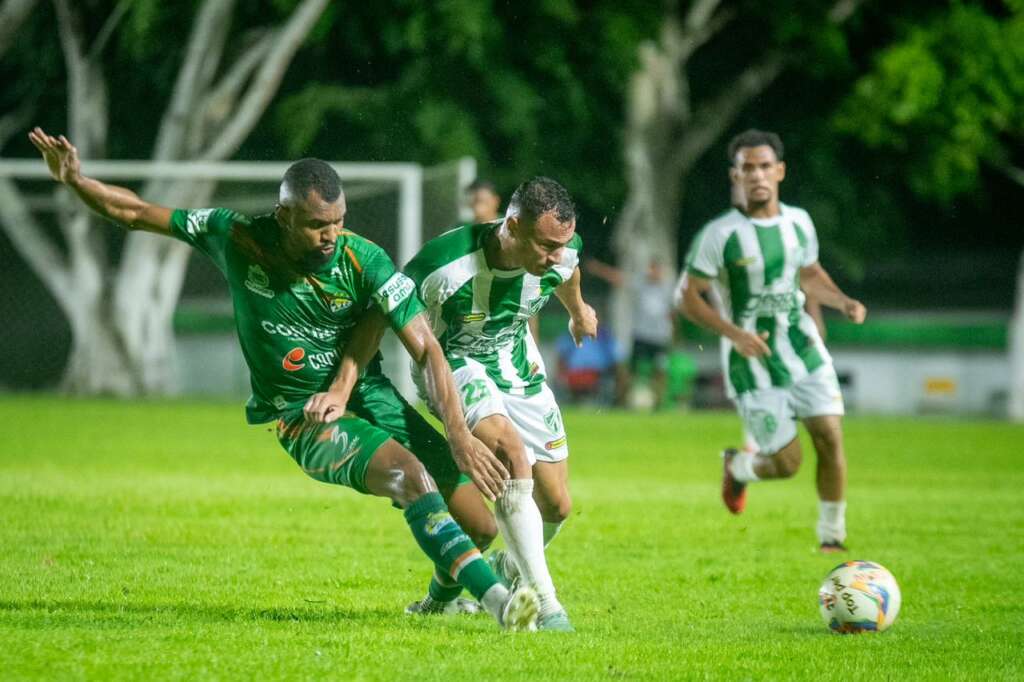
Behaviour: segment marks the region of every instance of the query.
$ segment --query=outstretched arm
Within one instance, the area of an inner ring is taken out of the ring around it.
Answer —
[[[850,320],[858,324],[863,322],[867,315],[866,307],[860,302],[845,295],[835,283],[824,268],[816,261],[811,265],[802,268],[800,272],[800,279],[801,287],[805,292],[823,305],[839,310]]]
[[[131,230],[142,230],[164,235],[170,235],[171,209],[145,202],[132,191],[122,187],[106,184],[81,174],[77,149],[63,136],[54,137],[47,134],[37,126],[29,134],[29,139],[42,155],[54,179],[70,187],[88,207],[98,214]]]
[[[585,337],[596,338],[597,333],[598,319],[595,310],[583,301],[580,285],[581,275],[578,266],[569,278],[555,289],[555,294],[570,316],[569,330],[577,346],[581,345]]]
[[[761,335],[750,333],[722,317],[704,298],[710,287],[710,280],[695,275],[688,271],[681,281],[682,293],[680,311],[692,321],[722,336],[729,338],[738,352],[745,357],[758,357],[771,355],[771,351],[765,341],[768,335],[766,331]]]

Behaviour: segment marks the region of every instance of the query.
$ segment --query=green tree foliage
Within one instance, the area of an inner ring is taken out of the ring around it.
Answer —
[[[941,6],[922,23],[907,27],[902,39],[879,53],[870,72],[860,78],[834,118],[837,129],[856,137],[874,149],[893,151],[909,170],[908,182],[918,195],[944,201],[977,188],[984,165],[1014,174],[1014,152],[1024,141],[1024,2],[1014,0],[1003,2],[997,10],[985,9],[993,3],[953,2]]]

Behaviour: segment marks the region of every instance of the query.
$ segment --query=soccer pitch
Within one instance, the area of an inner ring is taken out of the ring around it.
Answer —
[[[552,572],[578,633],[502,634],[489,617],[406,617],[401,608],[424,593],[429,571],[399,514],[382,501],[306,479],[265,427],[246,427],[240,404],[130,403],[8,397],[0,400],[4,429],[0,441],[0,678],[89,678],[596,679],[600,678],[1019,679],[1024,675],[1024,570],[1024,477],[1020,460],[1024,429],[1002,423],[853,417],[845,421],[850,475],[848,522],[852,557],[878,561],[892,570],[903,588],[903,609],[893,629],[879,635],[839,636],[828,633],[817,612],[816,588],[840,557],[817,555],[813,527],[817,515],[811,451],[797,480],[755,485],[743,517],[731,517],[719,502],[719,447],[737,439],[738,421],[732,414],[639,414],[567,412],[575,512],[548,552]]]

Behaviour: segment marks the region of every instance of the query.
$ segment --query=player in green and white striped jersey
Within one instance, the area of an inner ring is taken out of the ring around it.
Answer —
[[[745,506],[746,485],[756,480],[791,477],[800,467],[802,457],[795,420],[801,419],[812,436],[818,459],[817,487],[821,505],[817,531],[822,551],[842,551],[845,538],[845,490],[846,466],[840,427],[844,408],[835,369],[813,320],[804,310],[805,290],[826,306],[840,310],[857,324],[867,315],[863,304],[844,295],[818,262],[818,243],[814,225],[806,211],[780,203],[778,188],[785,175],[782,143],[777,134],[751,130],[737,136],[729,145],[730,176],[743,204],[702,227],[690,249],[682,282],[681,309],[690,319],[720,334],[723,369],[729,394],[735,402],[747,432],[752,434],[759,448],[758,454],[727,449],[724,453],[723,498],[731,512],[740,513]],[[721,309],[717,310],[704,300],[704,294],[717,294]]]
[[[507,576],[517,571],[537,591],[541,601],[540,628],[565,629],[569,622],[556,598],[543,551],[569,513],[571,504],[567,486],[567,443],[560,412],[547,383],[544,363],[526,323],[555,294],[570,314],[570,329],[578,343],[597,332],[597,318],[592,308],[581,300],[578,263],[582,240],[575,232],[575,208],[567,191],[552,179],[537,177],[522,184],[513,194],[504,220],[458,227],[427,243],[404,270],[416,283],[432,326],[451,365],[469,427],[507,466],[512,476],[504,495],[496,505],[496,518],[515,562],[499,555],[495,565]]]

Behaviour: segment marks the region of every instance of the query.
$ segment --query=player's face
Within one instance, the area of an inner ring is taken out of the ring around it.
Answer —
[[[478,189],[469,194],[469,206],[473,214],[475,222],[487,222],[496,220],[499,216],[500,197],[496,194],[488,189]]]
[[[282,240],[286,255],[305,271],[314,271],[331,261],[335,253],[337,239],[343,227],[346,210],[346,205],[343,193],[335,202],[325,202],[315,190],[310,192],[304,200],[299,200],[288,206],[279,206],[276,213],[278,221],[282,229]]]
[[[774,203],[778,198],[779,185],[785,177],[785,164],[779,160],[771,146],[763,145],[754,147],[742,147],[737,152],[730,170],[730,176],[734,189],[734,201],[741,198],[748,209]]]
[[[573,237],[575,232],[575,219],[563,223],[558,221],[553,212],[547,212],[531,223],[514,218],[509,218],[509,229],[516,239],[518,259],[525,270],[534,276],[542,276],[561,261],[565,247]]]

